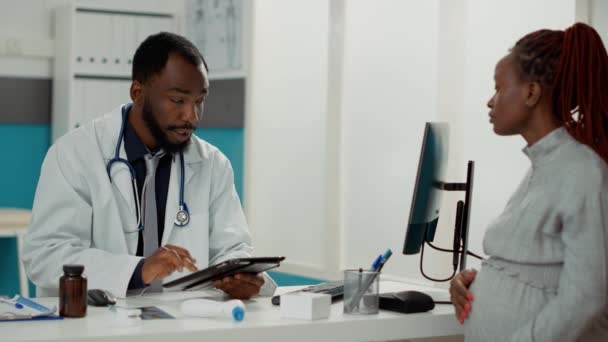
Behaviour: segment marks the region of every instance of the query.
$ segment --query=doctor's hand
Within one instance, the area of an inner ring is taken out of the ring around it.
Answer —
[[[183,271],[183,268],[186,268],[192,272],[194,272],[198,270],[195,265],[196,261],[187,250],[177,246],[169,245],[165,245],[156,250],[154,253],[145,259],[142,268],[142,282],[147,285],[153,282],[153,281],[162,279],[177,271]]]
[[[232,276],[228,276],[214,282],[215,287],[227,293],[231,298],[244,300],[249,299],[259,293],[261,288],[265,281],[262,275],[247,273],[239,273]]]
[[[463,324],[472,308],[471,303],[473,300],[473,296],[468,289],[475,279],[477,271],[473,270],[467,270],[459,273],[451,280],[449,292],[451,301],[455,309],[455,314],[458,321]]]

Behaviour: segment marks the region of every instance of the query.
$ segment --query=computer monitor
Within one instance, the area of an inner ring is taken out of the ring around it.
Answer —
[[[473,180],[474,162],[470,161],[468,163],[466,183],[451,183],[445,182],[449,153],[449,127],[447,123],[435,123],[427,122],[425,126],[411,206],[407,229],[404,243],[403,254],[409,255],[419,253],[424,250],[424,244],[428,243],[433,248],[446,252],[453,252],[454,272],[459,264],[461,270],[466,267],[467,243],[467,236]],[[452,250],[438,248],[429,243],[434,240],[441,209],[442,191],[465,191],[465,201],[458,201]],[[421,262],[421,272],[426,276],[422,268],[422,259]]]
[[[408,223],[403,254],[418,254],[425,241],[433,241],[439,219],[442,190],[439,185],[445,178],[448,159],[449,128],[447,123],[426,123],[423,137],[421,150]]]

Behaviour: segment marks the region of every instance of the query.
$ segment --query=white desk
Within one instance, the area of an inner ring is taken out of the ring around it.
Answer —
[[[246,302],[246,316],[243,322],[234,322],[230,319],[218,318],[209,319],[195,318],[183,318],[177,310],[180,301],[157,300],[152,297],[140,298],[148,305],[156,305],[179,318],[174,320],[155,320],[139,321],[133,326],[125,326],[115,321],[113,314],[106,308],[89,307],[86,318],[49,321],[15,322],[0,322],[0,335],[2,340],[13,341],[99,341],[103,340],[161,342],[192,341],[286,341],[292,342],[305,341],[376,341],[437,336],[459,335],[464,332],[454,317],[452,307],[448,305],[437,305],[433,311],[426,313],[405,315],[381,310],[379,314],[362,316],[342,315],[343,306],[341,302],[332,305],[330,317],[324,320],[308,321],[281,318],[279,308],[270,304],[270,298],[259,298]],[[381,292],[386,292],[409,289],[414,290],[425,290],[421,287],[391,282],[381,282]],[[57,305],[57,298],[44,298],[37,301],[47,305]],[[295,287],[281,287],[277,293],[291,291]]]
[[[22,262],[20,257],[22,248],[23,237],[26,232],[30,222],[31,216],[31,211],[23,209],[16,209],[0,208],[0,237],[11,237],[16,238],[17,244],[17,257],[19,274],[20,292],[22,296],[29,297],[29,285],[27,276]]]

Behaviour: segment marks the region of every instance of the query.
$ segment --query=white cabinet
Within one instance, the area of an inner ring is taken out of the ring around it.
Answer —
[[[141,42],[149,35],[163,31],[177,32],[179,27],[175,13],[160,13],[145,11],[97,9],[72,4],[56,8],[55,25],[55,51],[53,89],[52,135],[53,141],[64,134],[70,129],[84,124],[121,104],[129,101],[129,89],[131,81],[131,65],[134,52]]]

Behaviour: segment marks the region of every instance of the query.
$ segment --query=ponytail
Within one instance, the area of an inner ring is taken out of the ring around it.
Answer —
[[[521,70],[523,79],[540,82],[544,87],[552,92],[553,112],[571,135],[580,142],[589,146],[608,163],[608,55],[599,35],[591,26],[579,22],[564,31],[546,30],[535,31],[521,38],[511,50]]]
[[[592,27],[581,23],[577,23],[565,30],[562,48],[562,52],[553,87],[553,101],[554,111],[570,134],[581,142],[589,146],[608,162],[608,55],[599,35]]]

